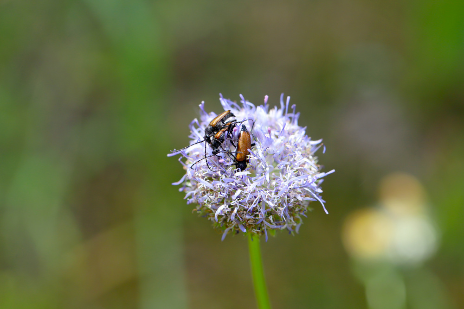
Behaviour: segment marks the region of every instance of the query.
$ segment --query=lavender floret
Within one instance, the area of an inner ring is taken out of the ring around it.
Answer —
[[[187,204],[193,203],[198,206],[193,210],[212,221],[215,227],[223,230],[222,240],[230,232],[249,232],[267,237],[269,233],[274,234],[275,230],[287,230],[291,233],[297,233],[311,201],[317,201],[321,203],[324,210],[327,214],[320,186],[323,177],[335,171],[321,172],[314,153],[322,146],[321,140],[313,140],[305,134],[305,128],[298,126],[299,113],[295,113],[295,104],[289,109],[290,96],[285,102],[282,94],[279,108],[275,107],[270,109],[265,95],[264,105],[257,106],[247,101],[241,96],[241,105],[219,96],[224,110],[230,110],[248,129],[252,134],[253,147],[249,151],[249,161],[244,171],[237,170],[234,160],[235,146],[238,140],[240,125],[235,127],[231,135],[222,145],[223,151],[213,157],[210,145],[206,145],[206,156],[212,156],[205,159],[205,142],[192,145],[202,140],[207,126],[217,114],[205,112],[203,101],[200,105],[200,121],[194,119],[190,125],[191,147],[178,151],[174,151],[167,156],[182,155],[180,161],[186,171],[181,180],[172,185],[181,185],[180,191],[186,192]]]

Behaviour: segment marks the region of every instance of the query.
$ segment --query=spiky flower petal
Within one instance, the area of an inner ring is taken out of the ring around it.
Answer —
[[[175,185],[181,185],[180,191],[186,192],[185,198],[188,204],[193,203],[198,204],[194,210],[214,222],[214,226],[223,230],[223,240],[229,232],[249,232],[267,237],[269,232],[286,229],[292,233],[297,232],[307,211],[310,201],[319,201],[327,214],[321,194],[322,177],[335,171],[321,172],[314,153],[322,146],[321,140],[313,140],[305,134],[305,128],[298,126],[299,113],[295,113],[295,104],[289,112],[289,96],[285,103],[281,95],[280,108],[269,108],[266,95],[263,105],[257,106],[247,101],[241,95],[241,105],[224,98],[220,95],[220,102],[225,110],[231,110],[238,120],[243,122],[252,136],[253,145],[250,150],[249,161],[245,170],[241,171],[235,167],[234,154],[240,126],[235,127],[232,136],[224,141],[223,148],[227,151],[204,159],[212,153],[210,147],[202,142],[182,150],[172,152],[169,156],[181,154],[180,161],[187,173]],[[195,118],[190,125],[191,144],[203,140],[205,129],[216,114],[205,112],[202,101],[200,122]]]

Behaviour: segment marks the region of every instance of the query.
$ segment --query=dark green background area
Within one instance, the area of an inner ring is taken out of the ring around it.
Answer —
[[[316,202],[296,237],[283,232],[261,245],[273,308],[367,308],[364,287],[354,274],[353,263],[341,243],[342,225],[347,215],[357,209],[377,204],[379,181],[391,172],[405,172],[416,176],[425,187],[440,237],[438,252],[420,267],[432,275],[448,308],[464,308],[464,64],[464,1],[392,1],[340,0],[318,1],[150,1],[92,0],[38,1],[0,0],[0,308],[253,308],[255,304],[250,275],[246,238],[241,235],[229,236],[221,243],[221,233],[212,229],[210,222],[192,213],[178,189],[170,184],[180,179],[183,171],[176,158],[166,158],[170,150],[188,145],[189,122],[199,115],[198,106],[204,99],[206,110],[220,112],[219,95],[239,101],[239,94],[258,105],[267,94],[271,105],[277,105],[283,91],[302,114],[299,122],[313,139],[323,138],[328,151],[318,157],[325,170],[337,169],[322,185],[330,216]],[[433,293],[418,291],[419,298],[433,303]]]

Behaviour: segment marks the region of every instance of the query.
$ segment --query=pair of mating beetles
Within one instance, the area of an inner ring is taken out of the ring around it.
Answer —
[[[208,168],[211,169],[206,158],[214,156],[221,152],[229,154],[233,159],[237,169],[238,168],[242,171],[246,169],[248,161],[247,157],[249,154],[249,150],[254,144],[251,143],[251,136],[245,125],[242,125],[236,146],[232,139],[233,129],[239,124],[243,123],[245,120],[238,122],[237,121],[234,114],[229,110],[228,110],[215,117],[209,124],[205,130],[204,140],[197,142],[185,148],[187,148],[198,143],[205,142],[205,157],[192,164],[191,167],[205,158]],[[229,151],[223,149],[222,145],[228,138],[231,143],[236,149],[235,154],[233,154]],[[208,156],[206,154],[206,144],[209,144],[212,149],[212,155]]]

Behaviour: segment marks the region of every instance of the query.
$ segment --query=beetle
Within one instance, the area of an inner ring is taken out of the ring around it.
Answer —
[[[235,115],[229,110],[227,110],[217,116],[212,120],[211,121],[207,127],[206,126],[204,140],[208,142],[211,146],[213,144],[215,136],[218,132],[224,129],[224,128],[231,127],[232,124],[236,123]],[[215,150],[213,147],[213,151]]]
[[[195,162],[190,166],[193,167],[197,163],[203,160],[213,156],[220,152],[228,154],[232,159],[237,168],[241,170],[241,171],[245,170],[249,161],[248,156],[250,152],[249,149],[255,145],[252,141],[251,135],[248,131],[245,125],[242,125],[238,138],[237,142],[237,146],[233,143],[232,137],[230,140],[231,144],[237,148],[235,150],[235,154],[229,150],[218,151],[212,155],[206,156],[203,158]],[[215,142],[223,142],[225,137],[224,134],[230,130],[231,126],[222,128],[214,137]],[[239,122],[235,122],[234,124],[242,123],[243,121]],[[254,126],[254,122],[253,125],[251,132],[252,132]]]
[[[204,140],[211,146],[213,155],[215,155],[220,152],[222,143],[226,140],[227,136],[231,136],[233,129],[237,123],[235,116],[229,109],[219,115],[213,119],[205,129],[205,133]],[[205,145],[205,157],[206,155],[206,143]]]
[[[214,155],[220,152],[220,145],[224,142],[226,138],[226,134],[231,135],[234,126],[237,122],[233,113],[229,110],[222,113],[214,118],[205,129],[204,139],[181,149],[185,149],[202,142],[206,142],[205,145],[205,153],[206,151],[206,143],[210,144]]]
[[[211,156],[206,156],[206,142],[210,145],[212,149],[212,156],[217,155],[222,149],[221,144],[226,140],[227,136],[231,137],[232,131],[234,127],[237,122],[234,114],[229,110],[227,110],[215,117],[209,124],[205,129],[204,142],[205,140],[205,157],[202,159],[205,159],[208,167],[211,171],[207,158]],[[191,167],[196,163],[195,162]]]
[[[234,114],[229,110],[227,110],[213,118],[205,129],[204,139],[188,146],[182,149],[185,149],[202,142],[205,142],[205,157],[191,165],[191,167],[200,161],[209,157],[216,155],[221,152],[226,152],[222,147],[222,145],[227,139],[232,137],[232,132],[236,124],[244,122],[237,122]],[[210,145],[212,149],[212,155],[207,156],[206,149],[206,144]],[[207,165],[210,170],[209,164],[207,160]]]
[[[254,144],[253,143],[252,145],[250,132],[247,130],[245,125],[242,125],[240,133],[238,139],[234,161],[235,161],[236,168],[240,169],[241,171],[245,170],[249,161],[248,159],[249,151]],[[254,127],[254,122],[253,125]]]

